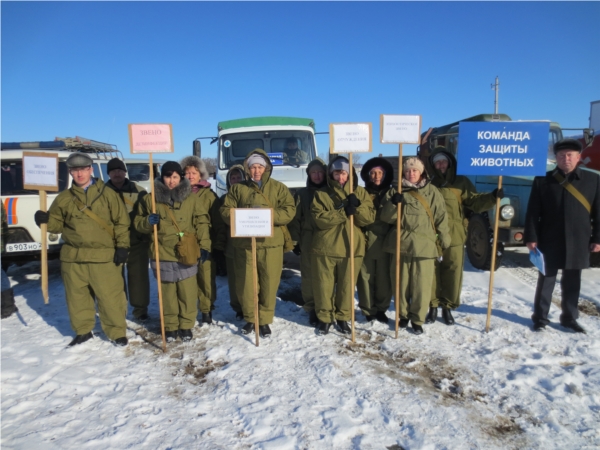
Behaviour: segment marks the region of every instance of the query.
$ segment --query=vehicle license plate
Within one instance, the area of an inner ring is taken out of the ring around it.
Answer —
[[[6,244],[6,252],[16,252],[27,251],[42,250],[42,244],[37,242],[29,242],[27,243],[12,243]]]

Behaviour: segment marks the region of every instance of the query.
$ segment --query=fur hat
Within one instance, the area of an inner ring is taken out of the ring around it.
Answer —
[[[422,175],[424,171],[424,166],[422,162],[416,157],[408,157],[403,163],[403,173],[410,169],[414,169],[418,170]]]
[[[92,158],[88,154],[79,152],[75,152],[70,154],[66,160],[66,164],[68,168],[84,167],[88,167],[92,166],[93,162]]]
[[[198,157],[194,155],[185,157],[181,160],[180,164],[184,172],[186,168],[190,167],[194,167],[199,173],[201,177],[201,180],[208,180],[209,176],[205,163]]]
[[[119,169],[124,171],[127,172],[126,166],[125,165],[122,160],[121,160],[117,158],[112,158],[107,164],[107,173],[110,173],[112,170]]]
[[[563,150],[567,150],[578,151],[580,154],[582,151],[582,145],[579,140],[567,138],[559,141],[554,144],[553,150],[555,154],[559,151]]]

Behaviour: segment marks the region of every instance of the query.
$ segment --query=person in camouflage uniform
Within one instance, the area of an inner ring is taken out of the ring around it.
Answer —
[[[127,178],[127,169],[122,160],[115,158],[107,163],[107,172],[110,179],[106,184],[107,188],[112,188],[123,202],[131,220],[130,231],[130,249],[126,264],[127,278],[127,295],[129,302],[133,309],[132,313],[134,317],[141,322],[149,320],[148,310],[150,294],[149,275],[149,260],[148,256],[150,243],[149,235],[141,234],[135,229],[133,221],[138,208],[138,204],[148,194],[142,187]]]
[[[326,185],[326,173],[327,167],[323,160],[316,158],[308,164],[306,171],[308,176],[305,188],[298,190],[295,197],[296,209],[296,213],[294,219],[289,223],[289,228],[292,239],[297,243],[293,251],[297,255],[301,256],[300,266],[301,274],[301,290],[304,303],[303,308],[309,315],[309,323],[315,327],[318,323],[314,302],[313,285],[319,281],[312,278],[311,269],[311,258],[313,234],[317,229],[311,214],[311,208],[315,193],[319,189]]]

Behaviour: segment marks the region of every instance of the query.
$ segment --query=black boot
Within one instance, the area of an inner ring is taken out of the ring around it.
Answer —
[[[128,341],[127,337],[120,337],[122,338],[118,338],[113,342],[118,346],[127,346],[128,342]]]
[[[343,334],[351,334],[351,329],[347,321],[339,320],[337,320],[337,324],[339,331]]]
[[[313,326],[317,326],[319,323],[319,319],[318,321],[317,315],[315,310],[311,310],[309,314],[309,324]]]
[[[179,331],[179,335],[182,341],[185,342],[191,341],[192,337],[193,339],[193,334],[191,329],[180,329]]]
[[[244,316],[242,312],[236,312],[236,319],[239,320],[243,320]]]
[[[446,308],[442,308],[442,316],[444,321],[446,325],[454,325],[455,322],[453,317],[451,313],[451,310]]]
[[[437,319],[438,312],[438,308],[436,307],[430,307],[429,311],[427,315],[424,323],[427,324],[435,323]]]
[[[176,331],[165,331],[165,334],[166,342],[172,342],[176,341],[178,336],[178,332]]]
[[[423,327],[414,323],[412,323],[412,328],[415,335],[420,335],[424,333]]]
[[[241,332],[243,335],[247,335],[252,333],[253,331],[254,333],[255,326],[254,328],[254,323],[247,322],[242,328]]]
[[[402,328],[406,328],[408,327],[409,319],[401,317],[399,321],[399,327]]]
[[[1,292],[1,319],[7,318],[13,314],[13,313],[19,311],[15,304],[14,296],[14,292],[12,288],[5,290]]]
[[[318,324],[317,331],[319,335],[324,335],[328,334],[329,330],[331,326],[331,323],[327,323],[321,322]]]
[[[271,330],[268,324],[264,325],[260,325],[259,328],[259,333],[260,337],[264,338],[271,337]]]
[[[561,321],[561,325],[566,328],[570,329],[578,333],[582,333],[586,334],[586,332],[584,328],[580,326],[576,320],[575,319],[571,319],[571,320],[565,322]]]
[[[202,313],[202,317],[201,321],[203,325],[205,323],[208,324],[212,324],[212,313],[210,312],[206,313]]]
[[[80,335],[76,335],[74,339],[67,345],[70,347],[86,342],[88,340],[93,338],[93,335],[91,331],[87,333]]]
[[[385,312],[383,311],[378,311],[375,316],[376,320],[382,323],[387,324],[389,320]]]

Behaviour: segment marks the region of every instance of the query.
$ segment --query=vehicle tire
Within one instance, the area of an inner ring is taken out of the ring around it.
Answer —
[[[493,230],[491,229],[487,215],[473,214],[469,221],[467,236],[466,249],[469,260],[474,267],[481,270],[490,270],[492,252]],[[497,246],[497,253],[495,263],[495,271],[500,267],[502,258],[504,251],[504,244],[498,241]]]
[[[590,267],[600,267],[600,252],[590,253]]]

